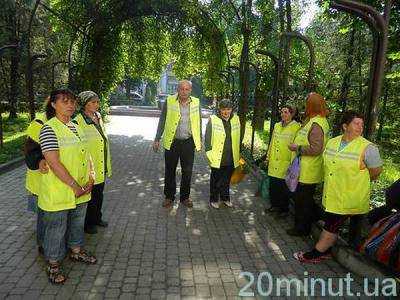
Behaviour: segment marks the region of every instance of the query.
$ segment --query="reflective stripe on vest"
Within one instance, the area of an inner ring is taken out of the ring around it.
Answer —
[[[299,182],[307,184],[313,184],[322,182],[323,178],[323,164],[322,153],[317,156],[301,156],[300,163],[300,173]],[[322,129],[324,134],[324,146],[325,146],[329,137],[329,125],[327,121],[324,117],[317,116],[310,119],[307,124],[298,131],[295,138],[294,143],[300,146],[309,146],[308,135],[311,129],[313,123],[317,123]],[[292,160],[295,156],[295,152],[292,152]]]
[[[55,117],[46,122],[54,131],[57,138],[59,149],[59,157],[60,161],[75,180],[81,187],[88,183],[90,167],[89,164],[90,156],[84,138],[84,134],[79,126],[75,126],[78,132],[79,138],[64,124]],[[89,201],[90,194],[84,195],[76,199],[71,187],[63,182],[49,169],[49,172],[41,175],[41,183],[38,201],[38,204],[41,209],[47,211],[58,211],[77,208],[75,205]]]
[[[107,174],[105,174],[106,166],[104,162],[104,142],[103,137],[96,128],[94,124],[87,124],[81,113],[76,116],[75,120],[83,131],[87,144],[87,146],[93,162],[95,174],[95,184],[103,183],[106,176],[110,177],[112,175],[110,150],[108,138],[107,138],[103,122],[102,122],[101,118],[99,119],[100,125],[106,138],[107,147]]]
[[[275,124],[271,142],[268,153],[268,175],[274,177],[283,179],[286,175],[286,173],[291,161],[291,152],[288,147],[293,141],[297,132],[300,127],[300,123],[293,121],[287,125],[283,127],[281,122]]]
[[[163,144],[165,149],[170,150],[176,131],[181,116],[180,111],[179,102],[176,95],[172,95],[167,98],[167,111],[165,125],[164,129]],[[190,97],[191,100],[189,105],[190,113],[190,120],[192,135],[196,149],[198,152],[201,148],[201,142],[200,123],[201,117],[199,113],[200,107],[199,99],[194,97]]]
[[[212,149],[206,152],[206,153],[210,166],[214,168],[220,168],[226,136],[223,121],[217,116],[213,114],[210,118],[212,126],[212,130],[211,145]],[[239,116],[235,115],[230,119],[231,131],[232,150],[234,166],[235,168],[239,165],[240,153],[240,125]]]
[[[371,142],[361,137],[356,138],[339,151],[342,136],[338,136],[328,141],[323,155],[324,163],[324,177],[323,204],[326,211],[338,214],[363,214],[369,212],[370,188],[370,176],[367,168],[361,170],[360,167],[363,154],[366,148]]]
[[[26,182],[25,186],[27,190],[31,193],[35,195],[38,195],[40,186],[41,174],[39,170],[31,170],[27,167],[26,178]],[[44,124],[39,122],[35,120],[31,122],[26,131],[26,135],[36,142],[39,143],[39,139],[40,131],[43,125]],[[38,120],[42,121],[41,119]]]

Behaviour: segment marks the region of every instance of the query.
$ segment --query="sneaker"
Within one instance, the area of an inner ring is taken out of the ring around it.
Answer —
[[[192,208],[193,207],[193,203],[191,199],[189,198],[187,199],[186,199],[180,202],[182,203],[182,204],[189,208]]]
[[[213,207],[215,209],[219,209],[219,203],[217,202],[210,202],[211,207]]]
[[[301,251],[297,252],[296,251],[293,255],[294,258],[300,262],[305,263],[314,263],[314,264],[322,262],[324,260],[328,259],[332,257],[330,253],[327,253],[320,256],[316,258],[307,258],[304,256],[305,252]]]
[[[165,208],[171,208],[173,204],[173,201],[170,199],[166,198],[163,203],[162,206]]]
[[[230,201],[223,201],[224,205],[226,205],[228,207],[232,208],[233,206],[232,202]]]

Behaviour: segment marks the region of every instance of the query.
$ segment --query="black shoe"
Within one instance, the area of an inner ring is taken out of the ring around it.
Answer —
[[[88,226],[84,228],[85,233],[90,234],[96,234],[98,232],[96,226]]]
[[[286,233],[291,236],[308,236],[309,234],[309,233],[297,230],[298,229],[292,228],[287,230],[286,229]]]
[[[95,225],[102,227],[108,227],[108,222],[102,220],[100,221]]]

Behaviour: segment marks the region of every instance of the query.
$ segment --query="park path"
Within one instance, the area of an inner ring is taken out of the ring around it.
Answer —
[[[241,277],[241,272],[253,273],[256,281],[244,292],[254,292],[256,297],[263,298],[258,294],[257,279],[262,272],[269,272],[273,284],[272,295],[277,295],[275,280],[284,278],[304,280],[310,278],[332,279],[335,291],[341,278],[346,276],[347,271],[332,260],[316,265],[302,265],[292,258],[293,251],[310,248],[311,240],[289,237],[284,231],[291,226],[292,219],[282,220],[264,214],[262,200],[253,196],[257,185],[250,177],[233,188],[234,209],[211,210],[208,205],[209,170],[203,154],[197,154],[195,162],[192,188],[193,210],[177,206],[170,212],[161,207],[163,199],[163,154],[151,152],[151,142],[156,131],[157,119],[150,117],[112,116],[107,126],[110,137],[113,163],[113,177],[106,186],[103,212],[110,227],[99,229],[99,234],[86,236],[87,248],[95,253],[99,260],[97,265],[87,266],[65,260],[64,265],[69,278],[64,286],[54,286],[48,283],[44,270],[44,260],[38,256],[35,240],[35,215],[26,211],[24,182],[25,166],[19,167],[0,176],[0,299],[101,299],[105,298],[138,299],[237,299],[240,291],[250,281],[250,275]],[[361,291],[361,280],[357,279],[352,286],[352,291]],[[295,285],[290,288],[281,287],[281,300],[288,290],[295,292]],[[318,283],[315,290],[316,296],[323,291]],[[268,276],[264,276],[260,283],[268,284]],[[263,289],[268,292],[268,285],[264,285]]]

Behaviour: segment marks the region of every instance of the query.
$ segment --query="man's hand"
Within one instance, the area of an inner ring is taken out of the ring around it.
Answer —
[[[42,159],[39,163],[39,169],[40,173],[44,174],[48,173],[49,169],[49,168],[45,159]]]
[[[293,143],[289,145],[288,148],[292,151],[297,151],[298,147],[298,145]]]
[[[154,141],[152,147],[152,148],[154,152],[158,152],[160,147],[160,141]]]

